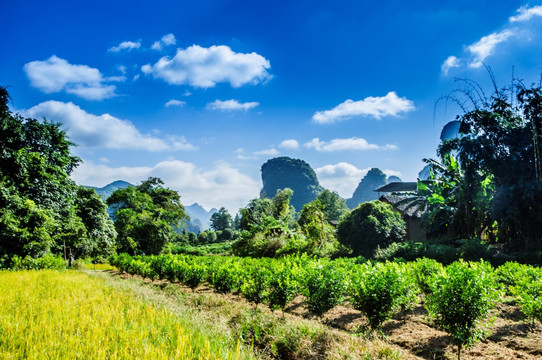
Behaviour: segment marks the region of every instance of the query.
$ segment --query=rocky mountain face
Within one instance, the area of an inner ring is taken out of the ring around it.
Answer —
[[[350,209],[354,209],[361,203],[378,199],[378,193],[374,191],[376,189],[391,182],[403,182],[400,178],[396,176],[391,176],[388,178],[380,169],[376,168],[372,168],[361,180],[358,186],[354,192],[352,198],[345,200]]]
[[[308,163],[302,160],[285,157],[278,157],[269,160],[261,166],[261,172],[263,187],[260,193],[260,198],[273,198],[278,190],[288,188],[293,189],[293,195],[289,203],[294,206],[296,211],[300,211],[304,205],[314,200],[323,189],[319,183],[315,172]]]

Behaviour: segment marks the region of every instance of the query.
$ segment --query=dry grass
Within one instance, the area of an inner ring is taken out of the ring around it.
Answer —
[[[200,359],[239,359],[252,358],[251,354],[227,337],[208,333],[200,327],[191,327],[193,319],[186,319],[154,301],[149,301],[129,288],[106,279],[75,271],[43,271],[0,272],[0,359]]]

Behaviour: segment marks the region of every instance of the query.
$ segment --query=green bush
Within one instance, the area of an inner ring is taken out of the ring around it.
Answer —
[[[269,286],[268,303],[271,310],[284,309],[287,303],[294,299],[299,290],[299,283],[291,268],[284,266],[275,268],[275,272],[273,277],[270,281]]]
[[[431,282],[434,277],[434,275],[444,271],[443,265],[437,261],[433,259],[421,258],[412,263],[412,267],[414,272],[414,278],[419,289],[426,295],[431,293],[432,289]]]
[[[16,270],[30,270],[53,269],[66,269],[67,265],[66,261],[59,255],[46,254],[42,257],[34,258],[27,255],[23,259],[15,254],[11,259],[11,269]]]
[[[351,302],[354,308],[362,312],[368,319],[371,330],[380,330],[383,323],[391,318],[401,307],[406,308],[415,300],[415,292],[410,292],[416,287],[410,276],[408,278],[401,269],[399,264],[393,263],[378,263],[374,265],[366,264],[361,266],[358,272],[354,276],[350,289]]]
[[[329,263],[324,265],[318,264],[309,270],[306,278],[304,295],[305,295],[308,308],[310,312],[320,317],[329,310],[342,302],[347,285],[345,273],[333,263]]]
[[[256,304],[256,306],[261,303],[267,300],[269,291],[268,289],[270,281],[272,275],[271,271],[267,268],[262,266],[253,266],[248,272],[246,281],[242,284],[240,289],[242,294],[248,301]]]
[[[394,242],[398,242],[402,241],[406,233],[406,225],[401,216],[391,205],[378,201],[372,201],[361,204],[349,214],[344,216],[338,226],[337,232],[337,236],[340,243],[351,248],[354,256],[362,255],[366,257],[372,256],[377,247],[384,248]]]
[[[486,334],[482,322],[494,305],[499,295],[498,286],[492,267],[486,262],[469,263],[462,261],[451,263],[443,272],[436,273],[430,283],[431,293],[427,295],[425,305],[436,326],[450,334],[452,343],[458,347],[458,360],[460,357],[462,348],[474,344]]]
[[[542,278],[538,278],[540,279],[521,282],[520,284],[512,288],[512,292],[516,297],[519,305],[523,314],[531,321],[533,326],[535,325],[535,321],[537,320],[542,323]]]
[[[207,274],[207,270],[205,266],[198,264],[192,264],[187,270],[184,277],[184,283],[192,289],[194,289],[204,282]]]

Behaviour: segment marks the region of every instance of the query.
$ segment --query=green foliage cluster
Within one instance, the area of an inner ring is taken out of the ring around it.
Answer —
[[[10,112],[8,107],[9,95],[5,88],[0,87],[0,239],[0,258],[17,259],[12,256],[38,258],[48,254],[65,254],[70,252],[76,257],[108,255],[114,251],[115,230],[106,212],[106,207],[95,192],[76,185],[69,176],[81,160],[70,153],[70,147],[75,145],[68,140],[65,131],[60,128],[60,124],[26,118]]]
[[[460,91],[467,95],[473,106],[473,110],[464,109],[464,113],[456,118],[455,123],[459,124],[459,136],[445,138],[437,150],[442,162],[427,160],[431,168],[432,175],[430,179],[419,183],[418,198],[412,202],[426,210],[423,221],[431,236],[453,239],[480,238],[508,245],[513,250],[538,249],[542,247],[540,232],[542,225],[542,89],[538,86],[525,87],[521,82],[503,90],[495,89],[493,96],[487,98],[475,82],[464,80],[465,88]]]
[[[337,194],[329,191],[324,191],[313,201],[305,205],[295,221],[296,212],[289,202],[293,194],[291,189],[278,190],[273,199],[252,199],[245,208],[240,210],[240,234],[233,247],[234,254],[240,256],[265,257],[274,257],[301,253],[326,257],[331,257],[348,253],[348,249],[340,245],[337,240],[335,230],[327,213],[335,218],[343,216],[348,210],[343,201]]]
[[[180,196],[176,191],[163,187],[163,181],[158,178],[151,177],[135,187],[128,187],[116,190],[107,200],[108,205],[114,210],[115,226],[118,236],[117,241],[118,251],[134,254],[157,254],[161,252],[165,245],[176,238],[178,229],[182,226],[182,221],[187,217],[184,211],[184,207],[180,201]]]
[[[52,269],[61,270],[67,268],[67,263],[60,255],[45,254],[44,256],[35,258],[28,255],[23,258],[16,255],[13,256],[11,260],[12,261],[10,269],[13,270],[31,270]]]
[[[496,271],[499,280],[506,288],[508,294],[513,295],[520,306],[521,310],[526,317],[530,320],[534,327],[536,319],[542,323],[542,268],[529,266],[515,262],[509,262],[500,266]]]
[[[507,286],[516,297],[526,316],[533,321],[540,320],[540,283],[542,276],[540,268],[514,263],[507,263],[495,270],[486,262],[468,262],[460,261],[444,266],[434,260],[425,258],[409,263],[360,263],[354,258],[344,258],[333,260],[305,256],[288,256],[277,259],[179,255],[139,256],[132,257],[124,254],[110,258],[110,263],[123,271],[151,278],[165,278],[175,281],[180,281],[192,287],[196,287],[206,282],[218,292],[238,292],[249,301],[255,304],[265,304],[273,310],[285,308],[297,295],[303,295],[308,310],[319,317],[348,298],[354,308],[360,311],[367,317],[369,327],[373,330],[381,331],[383,324],[393,316],[405,313],[419,301],[419,294],[425,295],[425,305],[435,325],[449,333],[452,341],[458,348],[458,358],[463,348],[471,345],[482,338],[489,323],[488,313],[500,298],[502,286]]]
[[[370,257],[378,247],[385,247],[392,243],[401,241],[405,235],[406,231],[406,225],[400,214],[390,205],[379,201],[370,201],[362,204],[345,216],[339,224],[337,230],[338,240],[344,245],[350,247],[353,251],[353,255],[361,255],[365,257]]]
[[[430,283],[431,292],[426,296],[426,306],[435,324],[450,334],[453,342],[458,348],[458,359],[460,359],[462,347],[471,346],[486,334],[482,321],[487,318],[489,311],[493,308],[500,293],[498,285],[491,266],[485,262],[469,263],[460,261],[452,263],[441,272],[435,273]]]
[[[310,312],[320,317],[329,310],[338,305],[344,300],[345,292],[348,284],[345,271],[334,264],[330,263],[322,264],[317,262],[308,271],[305,290],[304,294],[307,299],[307,306]]]
[[[396,263],[378,263],[374,264],[368,263],[357,268],[353,275],[351,286],[351,301],[354,308],[362,312],[367,318],[370,326],[372,330],[380,330],[384,322],[388,320],[396,313],[401,310],[405,310],[411,307],[417,300],[418,289],[414,280],[414,276],[409,269]]]

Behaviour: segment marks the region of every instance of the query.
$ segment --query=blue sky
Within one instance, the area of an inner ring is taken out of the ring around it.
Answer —
[[[308,1],[70,1],[2,1],[0,30],[4,49],[0,62],[0,84],[8,87],[13,100],[10,108],[27,116],[62,122],[84,163],[72,175],[79,184],[101,186],[118,179],[138,183],[150,176],[162,177],[168,187],[178,190],[185,205],[197,202],[207,208],[225,206],[233,213],[260,194],[260,166],[270,158],[283,155],[303,159],[315,169],[322,185],[348,198],[370,167],[377,167],[406,181],[413,181],[423,166],[422,158],[434,157],[442,126],[461,110],[441,102],[434,117],[435,102],[460,85],[454,78],[472,78],[491,94],[491,82],[483,64],[490,66],[500,87],[509,85],[513,75],[528,84],[538,81],[542,70],[542,2],[506,1]]]

